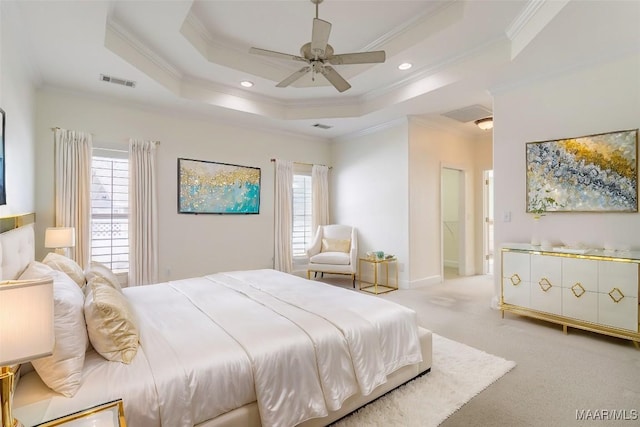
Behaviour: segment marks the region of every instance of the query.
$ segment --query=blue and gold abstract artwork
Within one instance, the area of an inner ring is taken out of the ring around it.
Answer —
[[[178,213],[205,214],[258,214],[260,205],[260,168],[206,161],[178,158]]]
[[[527,212],[534,212],[543,203],[546,212],[561,211],[586,212],[638,212],[638,187],[637,156],[638,130],[636,129],[573,138],[526,143],[527,179]]]

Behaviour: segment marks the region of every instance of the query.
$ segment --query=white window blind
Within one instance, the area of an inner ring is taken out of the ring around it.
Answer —
[[[313,238],[312,221],[312,192],[311,177],[310,173],[304,173],[294,172],[293,181],[293,218],[292,241],[292,247],[293,257],[306,257],[306,248],[310,245]]]
[[[129,266],[128,215],[128,185],[129,179],[128,160],[124,155],[111,157],[107,155],[94,155],[92,159],[91,208],[91,259],[107,265],[116,273],[128,272]]]

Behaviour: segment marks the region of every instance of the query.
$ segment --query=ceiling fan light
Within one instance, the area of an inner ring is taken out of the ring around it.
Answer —
[[[493,118],[491,117],[487,117],[475,121],[474,123],[481,129],[484,130],[489,130],[493,128]]]
[[[246,88],[249,88],[254,86],[254,83],[250,81],[246,80],[240,82],[240,85]]]
[[[407,62],[404,62],[398,66],[398,69],[403,71],[406,70],[410,69],[412,66],[412,64]]]

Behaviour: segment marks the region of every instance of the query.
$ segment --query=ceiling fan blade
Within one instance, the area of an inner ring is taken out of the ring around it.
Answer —
[[[251,47],[248,53],[255,54],[287,60],[293,60],[307,62],[309,61],[300,56],[283,53],[268,50],[252,47]]]
[[[305,66],[299,70],[289,76],[276,85],[276,87],[286,87],[288,86],[306,74],[311,70],[311,66]]]
[[[325,53],[328,42],[331,29],[331,23],[314,17],[313,24],[311,46],[311,54],[318,57],[323,57]]]
[[[351,53],[334,55],[329,58],[327,58],[327,62],[335,65],[348,64],[357,64],[378,63],[382,63],[386,61],[386,57],[385,51],[371,51],[373,52]]]
[[[336,72],[334,68],[329,66],[324,66],[322,72],[322,73],[327,79],[339,92],[343,92],[349,89],[351,86],[340,74]]]

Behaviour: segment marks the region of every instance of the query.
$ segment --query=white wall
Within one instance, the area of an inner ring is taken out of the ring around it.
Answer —
[[[359,233],[359,251],[362,256],[368,251],[379,250],[396,255],[398,259],[400,287],[406,287],[408,279],[406,268],[409,262],[408,223],[408,130],[407,121],[403,120],[378,131],[335,141],[331,146],[332,161],[331,184],[332,197],[330,206],[332,222],[356,226]]]
[[[94,136],[94,146],[109,146],[126,150],[129,137],[157,140],[161,142],[158,153],[159,181],[159,280],[177,279],[236,269],[271,268],[273,255],[273,165],[270,158],[279,158],[302,162],[330,164],[330,147],[325,139],[315,139],[229,126],[209,120],[190,119],[166,113],[146,110],[114,101],[95,100],[87,97],[47,90],[38,92],[36,132],[37,141],[36,206],[38,218],[37,233],[37,259],[44,255],[42,246],[44,227],[53,225],[53,134],[50,128],[57,127],[91,132]],[[262,168],[260,215],[189,215],[177,213],[177,161],[179,157],[231,163]]]
[[[35,192],[34,169],[35,157],[34,138],[35,104],[35,92],[33,87],[31,70],[23,54],[22,41],[17,35],[18,31],[15,27],[18,21],[15,16],[15,4],[0,2],[0,107],[6,112],[5,142],[6,176],[5,182],[6,186],[7,205],[0,206],[0,216],[4,216],[35,211]]]
[[[460,223],[460,231],[465,237],[465,259],[459,259],[462,274],[471,275],[477,273],[474,261],[478,245],[481,251],[481,242],[475,242],[475,197],[474,193],[477,167],[475,162],[476,140],[467,136],[457,134],[419,119],[411,118],[409,129],[409,165],[410,169],[409,180],[410,204],[409,212],[410,218],[410,281],[413,286],[442,282],[441,225],[441,167],[448,167],[464,171],[464,184],[465,214]]]
[[[533,220],[525,211],[525,191],[526,183],[525,146],[526,142],[573,137],[619,130],[640,128],[640,56],[635,54],[626,57],[579,68],[494,95],[494,165],[495,181],[496,249],[504,242],[529,242],[531,237]],[[591,247],[603,247],[605,243],[620,247],[629,246],[640,249],[640,213],[558,213],[546,215],[538,224],[540,237],[555,242],[581,242]],[[496,296],[499,292],[500,274],[500,258],[497,252],[495,276]],[[504,212],[511,212],[511,222],[502,222]]]

